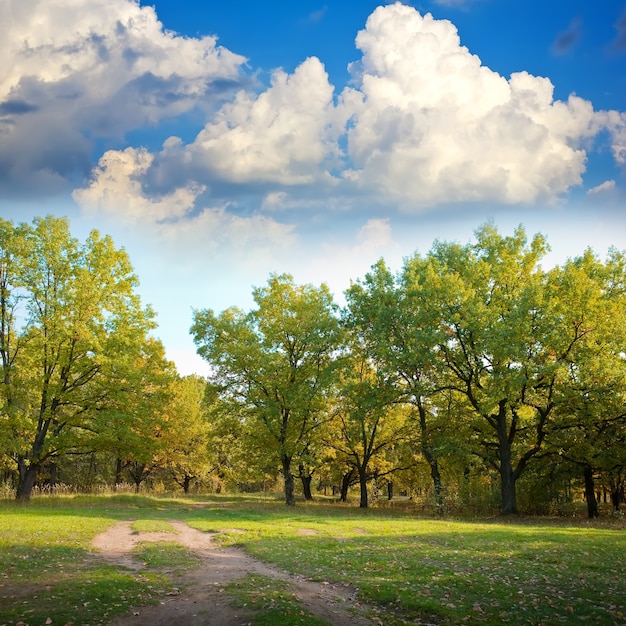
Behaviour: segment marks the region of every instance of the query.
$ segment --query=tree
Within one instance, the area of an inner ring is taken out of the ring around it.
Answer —
[[[580,328],[554,319],[551,310],[560,297],[546,290],[546,277],[538,263],[547,250],[547,245],[542,235],[536,235],[528,246],[524,229],[520,226],[511,237],[503,237],[489,223],[476,232],[476,243],[465,245],[436,242],[425,260],[417,255],[407,261],[405,270],[414,274],[412,286],[423,305],[429,309],[430,323],[440,334],[435,351],[442,367],[443,384],[465,397],[474,414],[475,452],[498,471],[500,478],[501,509],[504,514],[517,512],[516,482],[529,462],[540,450],[546,435],[546,428],[557,401],[556,394],[570,354],[583,335]]]
[[[114,390],[109,387],[107,401],[98,412],[98,419],[92,444],[94,449],[109,452],[116,461],[115,482],[116,487],[123,482],[124,472],[130,475],[137,491],[145,480],[164,465],[168,447],[172,445],[169,412],[175,397],[175,384],[179,380],[173,363],[166,359],[164,348],[160,341],[150,337],[143,342],[140,350],[119,353],[113,372],[117,386]]]
[[[285,500],[287,505],[295,505],[293,461],[303,454],[315,431],[322,423],[327,391],[332,384],[336,365],[336,353],[340,346],[340,328],[333,299],[326,286],[316,287],[310,285],[296,286],[291,275],[271,275],[266,287],[253,289],[253,296],[257,306],[247,314],[236,308],[227,309],[219,315],[208,309],[194,312],[194,322],[191,329],[198,352],[213,368],[215,381],[221,388],[223,396],[229,396],[238,402],[243,418],[259,449],[271,453],[280,464],[285,484]]]
[[[209,451],[208,449],[209,425],[203,403],[207,383],[203,378],[196,376],[187,376],[172,383],[172,398],[165,412],[165,422],[160,441],[164,466],[168,469],[177,484],[183,489],[184,493],[189,493],[191,481],[202,477],[210,471]]]
[[[71,236],[68,220],[48,217],[35,219],[32,226],[3,223],[0,250],[2,269],[1,297],[3,380],[2,413],[9,428],[19,435],[9,450],[19,469],[18,499],[28,499],[43,464],[62,455],[82,453],[92,449],[92,441],[102,424],[98,419],[99,413],[120,390],[120,382],[116,372],[118,362],[140,352],[147,339],[147,333],[154,327],[151,310],[142,308],[134,291],[137,281],[126,253],[116,249],[111,239],[93,230],[83,245]]]
[[[350,358],[346,358],[333,413],[335,417],[335,428],[327,430],[327,445],[335,449],[357,473],[360,490],[360,508],[368,508],[368,496],[367,483],[373,476],[381,477],[397,470],[395,466],[386,462],[385,454],[395,447],[403,443],[406,433],[406,416],[402,405],[395,401],[395,391],[382,374],[374,369],[367,356],[359,352],[358,346],[353,345]]]
[[[0,396],[0,452],[8,459],[18,454],[26,453],[26,434],[28,430],[27,399],[24,390],[24,384],[20,383],[17,357],[23,347],[26,339],[19,333],[20,315],[27,294],[21,287],[21,281],[24,270],[24,264],[29,255],[26,238],[27,230],[24,224],[16,227],[12,222],[0,219],[0,357],[1,361]]]
[[[583,475],[589,518],[596,517],[598,513],[594,479],[599,475],[610,485],[614,507],[618,510],[622,497],[624,471],[626,467],[625,445],[626,441],[626,356],[623,349],[626,343],[626,256],[613,248],[605,264],[590,250],[552,271],[550,277],[550,291],[559,294],[559,306],[552,309],[552,314],[563,326],[575,328],[582,338],[570,352],[561,392],[562,400],[557,408],[548,439],[548,446],[555,456],[575,465]]]
[[[429,466],[434,488],[436,506],[441,509],[443,502],[443,491],[438,448],[434,435],[431,398],[446,388],[436,376],[437,361],[434,354],[434,348],[440,340],[441,331],[432,318],[432,313],[422,300],[420,290],[413,285],[416,276],[420,277],[423,271],[418,257],[414,257],[397,283],[382,259],[376,263],[362,281],[355,281],[346,292],[347,306],[343,322],[359,337],[365,351],[375,364],[377,369],[385,373],[388,385],[396,390],[395,402],[404,402],[414,407],[416,412],[417,440],[422,454]]]

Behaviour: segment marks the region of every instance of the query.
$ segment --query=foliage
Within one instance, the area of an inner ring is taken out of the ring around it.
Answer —
[[[245,432],[256,441],[257,450],[265,450],[279,463],[284,477],[286,504],[295,504],[292,465],[292,461],[304,455],[322,421],[326,400],[325,391],[332,385],[335,366],[334,355],[340,345],[339,325],[331,295],[326,287],[295,286],[290,275],[270,277],[267,287],[255,289],[253,293],[257,308],[247,313],[235,308],[226,310],[217,317],[211,310],[195,311],[192,331],[199,353],[214,367],[214,378],[225,396],[237,402],[240,407],[238,413],[245,423]]]
[[[358,474],[360,491],[360,508],[367,508],[368,503],[367,483],[373,478],[385,477],[398,469],[391,456],[395,450],[403,445],[406,435],[406,416],[402,406],[395,402],[396,396],[386,377],[380,371],[376,371],[368,358],[359,351],[358,347],[353,346],[350,357],[345,359],[336,399],[332,413],[334,422],[325,429],[326,445],[336,451],[338,460],[343,460],[349,466],[354,468]]]
[[[271,275],[266,285],[252,289],[255,306],[248,313],[234,307],[217,314],[209,309],[195,311],[191,331],[199,353],[211,364],[211,377],[179,377],[159,341],[153,337],[154,315],[136,296],[137,281],[126,253],[95,230],[82,242],[71,236],[68,220],[46,217],[24,225],[0,219],[0,486],[21,498],[68,489],[102,492],[110,488],[160,491],[283,490],[286,504],[328,493],[346,503],[349,489],[359,485],[361,506],[381,505],[380,490],[409,497],[431,512],[565,512],[584,497],[589,518],[599,515],[601,498],[610,499],[614,513],[619,516],[626,483],[626,253],[612,249],[603,261],[591,249],[549,270],[542,266],[549,245],[540,234],[528,239],[522,225],[506,237],[491,224],[481,226],[470,243],[437,241],[426,254],[414,253],[394,276],[382,258],[345,292],[346,305],[340,310],[326,286],[296,285],[290,275]]]
[[[111,239],[93,230],[83,244],[71,236],[68,220],[49,217],[35,219],[32,226],[0,221],[0,352],[2,371],[0,390],[0,450],[15,462],[19,472],[18,497],[28,499],[42,466],[63,456],[81,454],[95,449],[94,440],[109,426],[102,416],[109,417],[112,407],[122,405],[126,410],[132,390],[144,391],[139,384],[137,362],[156,342],[148,340],[148,332],[154,328],[153,313],[142,306],[135,292],[137,281],[125,252],[115,248]],[[142,395],[134,398],[133,411],[141,411]],[[127,410],[119,414],[119,420],[129,416]]]

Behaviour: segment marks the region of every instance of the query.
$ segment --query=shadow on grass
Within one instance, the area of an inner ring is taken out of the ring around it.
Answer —
[[[5,501],[0,504],[0,570],[4,578],[2,595],[14,596],[10,609],[1,609],[0,624],[10,620],[44,624],[54,604],[62,604],[64,622],[89,623],[93,604],[97,598],[99,615],[125,612],[130,604],[144,604],[156,598],[168,582],[94,564],[94,557],[87,548],[89,539],[115,521],[133,519],[180,519],[201,530],[219,532],[227,542],[243,544],[251,554],[286,570],[319,581],[347,582],[359,589],[361,599],[379,606],[388,626],[429,618],[441,624],[571,623],[626,624],[626,579],[620,574],[626,549],[625,528],[600,528],[589,522],[519,518],[496,518],[482,522],[416,518],[404,512],[318,504],[288,507],[278,501],[218,496],[171,498],[136,495],[40,497],[25,505]]]
[[[61,546],[36,547],[18,544],[13,546],[3,546],[0,558],[1,599],[0,606],[0,624],[17,623],[35,624],[54,623],[99,623],[120,614],[127,613],[131,606],[153,603],[171,588],[167,578],[151,573],[121,572],[118,567],[102,564],[94,554],[84,549]]]

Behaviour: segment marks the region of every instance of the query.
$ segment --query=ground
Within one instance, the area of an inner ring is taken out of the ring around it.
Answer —
[[[201,565],[182,574],[167,572],[176,585],[180,585],[180,593],[176,592],[161,599],[158,605],[133,608],[130,615],[118,617],[111,622],[111,626],[171,626],[181,624],[188,626],[243,626],[250,622],[251,614],[244,609],[233,607],[224,588],[225,583],[242,578],[251,573],[288,582],[291,590],[308,611],[335,626],[370,626],[375,623],[363,616],[367,608],[356,601],[354,591],[348,585],[313,582],[300,576],[287,574],[247,555],[242,549],[234,547],[220,547],[214,542],[212,534],[196,530],[181,522],[175,520],[172,525],[177,533],[133,533],[132,522],[119,522],[94,539],[94,546],[106,560],[122,568],[136,570],[142,570],[145,564],[133,557],[132,549],[139,543],[150,541],[177,541],[195,553],[201,560]]]

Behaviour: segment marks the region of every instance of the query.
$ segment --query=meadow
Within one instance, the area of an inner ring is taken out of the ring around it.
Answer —
[[[626,625],[626,521],[605,517],[598,520],[500,517],[483,520],[433,519],[417,516],[402,507],[363,509],[321,502],[288,507],[273,498],[246,496],[204,496],[200,498],[179,498],[127,495],[38,497],[25,504],[0,499],[0,625],[101,624],[130,611],[133,606],[155,603],[178,585],[173,572],[199,565],[193,555],[171,545],[164,549],[143,546],[141,557],[148,567],[140,571],[124,570],[99,558],[91,540],[119,520],[132,520],[138,531],[166,529],[170,520],[179,520],[196,529],[214,533],[222,545],[240,545],[254,557],[313,580],[353,585],[359,601],[369,606],[372,623],[393,626],[408,624],[544,625],[563,624]],[[263,585],[248,576],[225,589],[234,602],[257,606],[253,624],[317,626],[324,622],[301,611],[287,611],[291,596],[277,584]]]

